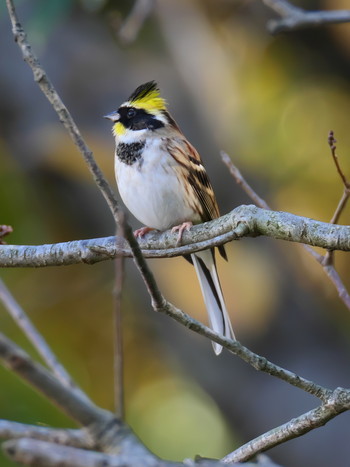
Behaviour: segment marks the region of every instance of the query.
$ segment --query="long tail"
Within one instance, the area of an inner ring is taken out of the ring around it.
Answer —
[[[228,338],[235,339],[234,333],[232,327],[226,308],[215,264],[214,250],[205,250],[191,255],[192,260],[199,280],[201,289],[208,314],[210,326],[214,331]],[[215,354],[218,355],[222,352],[222,346],[214,342],[212,342]]]

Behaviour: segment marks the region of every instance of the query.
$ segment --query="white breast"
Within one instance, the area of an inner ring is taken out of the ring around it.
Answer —
[[[179,171],[176,171],[176,162],[162,147],[162,141],[160,137],[147,142],[141,159],[129,166],[115,157],[115,172],[119,191],[123,201],[132,214],[144,225],[159,230],[164,230],[187,221],[198,222],[199,217],[186,201],[186,194],[183,181],[178,177]]]

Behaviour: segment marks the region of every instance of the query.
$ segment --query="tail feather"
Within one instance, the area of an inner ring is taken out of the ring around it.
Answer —
[[[191,255],[192,260],[198,277],[201,289],[208,314],[210,326],[214,331],[228,338],[235,339],[234,333],[232,327],[226,308],[219,280],[217,273],[214,254],[214,250],[205,250]],[[214,342],[212,342],[215,354],[218,355],[222,352],[222,346]]]

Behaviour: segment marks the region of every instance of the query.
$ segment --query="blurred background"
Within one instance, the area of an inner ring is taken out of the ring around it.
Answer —
[[[258,0],[165,0],[141,4],[150,12],[139,31],[130,13],[135,3],[123,0],[17,0],[18,12],[33,48],[81,130],[108,179],[114,185],[113,162],[114,143],[109,122],[101,117],[119,106],[139,84],[156,79],[175,119],[201,154],[213,184],[222,214],[239,205],[251,203],[229,174],[218,153],[225,149],[252,186],[273,208],[329,222],[343,190],[326,142],[329,130],[334,130],[338,143],[338,152],[343,170],[350,178],[350,24],[302,31],[271,37],[265,24],[274,15]],[[151,310],[150,300],[131,260],[127,261],[124,295],[125,383],[127,421],[148,447],[161,457],[177,460],[196,455],[219,458],[254,437],[318,405],[318,400],[272,377],[259,373],[226,352],[215,358],[210,342]],[[112,217],[81,158],[52,109],[34,81],[14,42],[4,1],[0,7],[0,224],[13,225],[14,233],[5,239],[12,244],[40,244],[113,235],[115,229]],[[220,277],[236,335],[243,344],[280,365],[330,388],[350,386],[350,315],[320,266],[298,245],[256,237],[227,245],[229,262],[218,261]],[[113,262],[52,268],[2,270],[1,276],[78,383],[100,406],[113,410]],[[349,443],[344,442],[350,420],[347,412],[320,429],[268,452],[274,461],[286,466],[344,466],[350,455]],[[51,426],[74,426],[70,420],[11,374],[0,367],[0,418]],[[149,262],[166,297],[196,319],[208,322],[194,271],[182,258]],[[37,356],[3,308],[0,309],[0,330]],[[350,2],[343,0],[297,2],[307,9],[350,8]],[[337,252],[336,264],[346,286],[350,288],[349,255]],[[349,208],[339,221],[350,224]],[[14,465],[0,457],[2,467]],[[129,216],[134,228],[140,226]]]

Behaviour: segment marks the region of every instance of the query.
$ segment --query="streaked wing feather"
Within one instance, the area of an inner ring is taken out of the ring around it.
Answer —
[[[182,172],[184,179],[188,181],[195,197],[199,202],[200,215],[203,223],[219,217],[220,215],[214,192],[210,180],[202,163],[200,155],[192,145],[184,138],[167,139],[167,149],[177,163]],[[220,245],[218,248],[220,254],[227,262],[227,255],[224,246]]]
[[[179,165],[182,171],[184,177],[188,182],[194,193],[193,193],[199,202],[201,220],[205,222],[213,219],[219,217],[219,211],[212,186],[202,162],[199,154],[193,146],[184,138],[177,138],[174,143],[174,139],[168,140],[167,148],[169,152]]]

